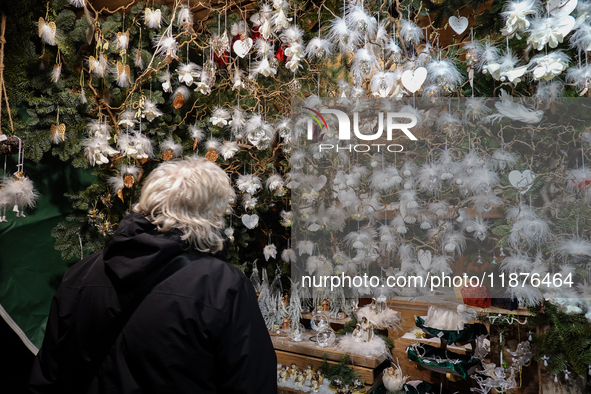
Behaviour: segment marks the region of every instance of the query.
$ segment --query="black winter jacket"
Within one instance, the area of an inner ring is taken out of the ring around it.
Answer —
[[[184,394],[276,393],[276,356],[258,306],[253,287],[244,274],[224,261],[210,255],[195,252],[193,261],[156,286],[130,318],[88,389],[89,394],[129,394],[133,393]],[[122,307],[136,288],[150,278],[150,274],[185,250],[187,245],[175,231],[161,233],[141,215],[133,213],[122,220],[117,231],[107,243],[103,251],[95,253],[76,264],[66,273],[52,303],[43,344],[35,360],[30,381],[30,393],[71,393],[89,360],[89,353],[101,334],[102,328]]]

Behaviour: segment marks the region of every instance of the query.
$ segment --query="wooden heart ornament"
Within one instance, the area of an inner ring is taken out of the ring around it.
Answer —
[[[455,16],[452,16],[448,19],[449,25],[457,34],[461,34],[467,29],[469,22],[467,18],[463,16],[459,17],[459,18]]]
[[[236,40],[233,45],[233,49],[236,54],[241,58],[243,58],[248,54],[251,49],[253,45],[253,41],[252,38],[248,37],[244,37],[239,40]]]
[[[420,67],[413,71],[410,70],[404,71],[401,77],[401,81],[403,85],[406,89],[412,93],[414,93],[419,90],[425,81],[427,76],[427,71],[425,67]]]

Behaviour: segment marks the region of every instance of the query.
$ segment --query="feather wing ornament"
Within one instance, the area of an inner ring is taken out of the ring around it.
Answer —
[[[505,117],[526,123],[532,124],[539,123],[544,115],[544,111],[540,110],[533,110],[526,107],[525,106],[514,101],[512,97],[503,88],[501,91],[500,100],[495,103],[495,105],[499,113],[488,116],[487,119],[492,122],[497,121]]]

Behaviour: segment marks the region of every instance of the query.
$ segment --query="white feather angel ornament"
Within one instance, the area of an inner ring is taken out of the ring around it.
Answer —
[[[144,11],[144,22],[147,27],[154,29],[159,29],[161,26],[162,18],[162,14],[160,9],[156,9],[146,8]]]
[[[91,72],[96,76],[100,78],[104,77],[108,66],[108,61],[106,55],[101,54],[96,57],[90,55],[88,61],[89,71]]]
[[[424,37],[423,30],[417,25],[413,22],[405,19],[400,20],[400,28],[398,32],[399,37],[405,45],[415,45],[419,44]]]
[[[542,54],[534,56],[530,61],[529,66],[535,80],[541,80],[548,81],[560,75],[568,67],[569,59],[568,55],[560,51],[555,51],[545,55]]]
[[[316,59],[318,60],[330,58],[333,54],[333,46],[331,41],[319,37],[315,37],[309,41],[305,51],[306,55],[310,61]]]
[[[16,217],[25,217],[23,210],[27,208],[32,208],[36,206],[37,200],[40,195],[35,189],[33,183],[29,178],[25,176],[23,172],[19,171],[14,174],[13,177],[5,177],[0,184],[0,192],[5,198],[0,197],[0,198],[5,200],[8,205],[14,203],[13,210],[16,214]]]
[[[538,14],[540,6],[537,0],[524,0],[520,1],[513,1],[507,3],[505,11],[500,14],[505,20],[505,25],[501,31],[503,35],[511,36],[519,32],[524,32],[530,28],[530,17]]]
[[[354,51],[363,37],[356,31],[350,28],[345,19],[338,17],[331,20],[331,26],[328,35],[328,41],[338,44],[339,50],[343,55]]]
[[[536,50],[541,51],[547,45],[551,48],[556,48],[570,32],[573,29],[576,22],[572,16],[568,15],[564,15],[545,18],[537,18],[532,22],[528,31],[530,34],[527,39],[527,43],[532,45]]]
[[[266,77],[268,77],[277,73],[276,67],[273,67],[267,57],[265,57],[261,60],[253,63],[249,70],[250,78],[254,79],[260,74]]]
[[[240,149],[237,143],[233,141],[227,141],[222,144],[218,150],[219,152],[225,160],[227,160],[233,157]]]
[[[170,72],[166,71],[158,78],[159,82],[161,82],[163,91],[168,93],[172,93],[171,77]]]
[[[277,254],[277,249],[275,245],[273,244],[269,244],[264,247],[263,252],[266,261],[267,261],[271,258],[275,259]]]
[[[214,125],[218,127],[223,127],[227,125],[229,120],[231,116],[228,110],[224,108],[218,107],[216,107],[210,118],[210,122]]]
[[[426,67],[428,72],[427,82],[436,84],[443,87],[445,90],[449,91],[454,90],[457,85],[461,83],[462,79],[462,75],[461,74],[453,62],[449,59],[443,59],[439,60],[435,60],[428,63]]]
[[[246,174],[244,175],[240,175],[236,183],[239,190],[250,194],[254,194],[260,190],[262,186],[260,178],[258,176],[251,174]]]
[[[194,63],[190,62],[185,64],[180,64],[176,71],[177,71],[179,82],[185,84],[189,87],[194,83],[194,79],[200,76],[201,67]]]
[[[146,99],[144,105],[144,109],[142,112],[142,117],[144,117],[149,120],[147,121],[152,121],[156,118],[162,116],[163,113],[159,110],[154,102],[148,99]]]
[[[114,68],[113,66],[112,73],[116,76],[117,86],[124,88],[130,86],[131,73],[129,64],[124,64],[119,61],[118,60]]]
[[[40,17],[37,24],[38,26],[38,34],[41,39],[47,44],[52,46],[56,46],[56,37],[58,34],[56,24],[52,21],[46,22],[43,17]]]
[[[397,81],[396,74],[393,72],[389,72],[379,71],[374,73],[371,79],[370,85],[373,95],[379,97],[388,97],[391,93]]]
[[[375,37],[378,27],[377,20],[369,15],[365,10],[363,6],[359,5],[353,5],[347,12],[345,18],[347,25],[351,27],[351,29],[358,32],[361,36],[365,36],[366,34],[370,37]]]

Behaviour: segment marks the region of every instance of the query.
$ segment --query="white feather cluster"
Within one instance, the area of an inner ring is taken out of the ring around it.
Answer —
[[[512,36],[515,33],[527,31],[530,27],[530,23],[529,16],[537,15],[539,10],[540,6],[537,0],[524,0],[520,1],[512,1],[507,3],[505,11],[500,14],[505,20],[506,26],[501,30],[504,35]]]
[[[127,50],[129,45],[129,31],[125,31],[127,32],[119,32],[116,36],[115,41],[115,45],[117,49],[123,50]]]
[[[345,19],[337,17],[332,20],[328,36],[328,40],[337,44],[341,53],[348,53],[354,51],[363,37],[356,31],[349,28]]]
[[[52,70],[52,73],[51,82],[56,83],[58,83],[60,78],[62,69],[62,64],[60,63],[56,63],[58,64],[55,64]]]
[[[477,217],[466,220],[463,224],[463,227],[465,231],[472,234],[474,238],[478,239],[483,242],[488,233],[489,226],[487,222],[486,222],[480,217]]]
[[[531,21],[531,25],[528,31],[530,34],[527,39],[527,43],[532,45],[536,50],[541,51],[547,45],[551,48],[556,48],[564,39],[574,25],[574,23],[570,26],[570,20],[574,21],[574,17],[568,16],[553,16],[546,18],[536,18]]]
[[[139,132],[135,132],[132,134],[126,133],[121,135],[117,141],[117,148],[119,149],[121,156],[125,156],[140,160],[145,159],[152,158],[154,154],[151,139]]]
[[[181,26],[186,24],[193,25],[193,14],[190,9],[186,4],[182,4],[176,9],[177,17],[177,23],[180,27]]]
[[[468,119],[475,120],[480,120],[483,116],[488,114],[491,110],[486,104],[486,98],[476,97],[471,97],[466,99],[465,116]]]
[[[179,65],[176,71],[178,75],[179,82],[184,83],[188,86],[190,86],[194,83],[194,79],[200,77],[201,67],[194,63],[190,62],[184,64],[179,64]]]
[[[376,170],[372,172],[370,179],[372,189],[383,192],[387,192],[392,190],[401,184],[403,180],[398,173],[397,169],[394,165],[390,165],[381,170]]]
[[[142,117],[144,117],[149,120],[147,121],[152,121],[156,118],[162,116],[163,113],[157,108],[156,103],[150,100],[151,99],[146,99],[144,105],[144,109],[142,113]]]
[[[546,221],[542,219],[535,213],[532,207],[522,206],[523,211],[517,215],[516,221],[512,224],[509,240],[510,245],[515,249],[518,249],[523,246],[530,248],[543,244],[551,238],[551,232],[549,226]],[[514,215],[513,210],[508,215]]]
[[[564,82],[559,79],[547,82],[545,81],[538,83],[534,97],[541,103],[544,105],[548,105],[551,103],[559,101],[563,97],[564,93]]]
[[[577,29],[572,35],[569,40],[570,46],[572,48],[577,48],[580,52],[586,52],[591,51],[591,25],[586,23],[581,25]]]
[[[338,344],[338,348],[343,352],[360,355],[368,357],[376,357],[381,355],[388,350],[385,342],[380,336],[375,336],[368,342],[361,342],[350,334],[346,334],[345,336],[341,337]]]
[[[566,81],[575,85],[579,89],[588,89],[591,87],[589,81],[591,81],[591,65],[584,65],[582,66],[569,68],[567,71]]]
[[[372,324],[384,327],[395,328],[399,327],[402,321],[402,317],[400,313],[389,308],[384,309],[383,311],[379,312],[375,311],[368,305],[359,309],[356,313],[359,321],[364,317]]]
[[[240,149],[237,143],[233,141],[226,141],[228,142],[224,142],[218,149],[218,152],[222,155],[225,160],[227,160],[233,157]]]
[[[375,69],[378,64],[378,60],[374,53],[366,47],[356,50],[352,60],[352,65],[351,70],[353,77],[354,83],[360,83],[364,81],[366,77],[370,75]]]
[[[107,69],[108,63],[106,55],[100,54],[96,59],[91,56],[88,61],[89,70],[96,76],[100,78],[104,77]]]
[[[54,22],[47,22],[42,18],[40,18],[38,24],[38,30],[40,38],[47,44],[53,46],[57,44],[56,40],[56,36],[59,35]]]
[[[103,164],[107,164],[109,161],[108,157],[120,152],[111,147],[108,141],[108,137],[105,137],[101,135],[95,135],[83,140],[82,143],[88,161],[91,166],[99,165]]]
[[[423,30],[417,25],[413,22],[408,20],[402,19],[400,22],[400,28],[398,32],[400,39],[407,45],[412,44],[416,45],[420,43],[420,42],[424,37]]]
[[[233,108],[232,118],[229,122],[233,135],[237,138],[242,138],[243,134],[242,132],[244,127],[246,123],[246,120],[244,112],[239,106]]]
[[[178,44],[175,38],[169,32],[168,34],[156,36],[153,40],[153,46],[155,46],[155,55],[160,56],[166,56],[175,57],[178,50]]]
[[[323,39],[319,37],[315,37],[310,40],[306,48],[306,55],[310,60],[319,59],[326,59],[332,57],[333,53],[333,45],[331,41],[326,39]]]
[[[378,25],[377,20],[369,15],[361,5],[353,5],[347,12],[345,18],[347,25],[351,27],[351,29],[357,32],[364,37],[367,33],[370,37],[374,37],[376,34]]]
[[[558,253],[562,256],[570,256],[576,259],[588,258],[591,257],[591,243],[587,240],[578,237],[559,242],[557,249]]]
[[[518,251],[518,252],[504,258],[500,264],[500,268],[503,272],[508,273],[514,273],[531,272],[533,267],[533,263],[529,256]]]
[[[165,71],[158,79],[160,83],[161,81],[163,91],[166,92],[171,93],[172,91],[171,80],[171,76],[169,72]]]
[[[442,248],[445,253],[455,254],[460,255],[462,254],[466,246],[466,238],[461,232],[457,231],[450,231],[445,234],[442,238]]]
[[[433,83],[442,86],[449,85],[451,89],[453,89],[462,82],[462,75],[457,68],[451,59],[442,59],[440,60],[434,60],[427,64],[427,68],[428,74],[427,83]]]
[[[529,66],[535,80],[543,80],[548,81],[560,75],[563,71],[567,69],[570,59],[568,55],[561,51],[554,51],[548,54],[540,54],[533,57],[530,62]]]
[[[260,178],[258,176],[251,174],[246,174],[244,175],[240,175],[236,182],[237,186],[240,191],[248,193],[252,195],[259,191],[262,187]]]
[[[270,257],[271,258],[275,259],[277,254],[277,249],[275,245],[273,244],[269,244],[264,247],[263,252],[266,261],[268,261]]]
[[[161,152],[171,151],[173,155],[173,157],[177,157],[181,155],[183,150],[183,148],[181,144],[177,142],[171,137],[169,137],[162,142],[160,148],[161,148]]]
[[[284,182],[280,175],[276,174],[273,174],[267,179],[266,184],[267,188],[271,191],[275,191],[280,188],[284,186]]]
[[[251,116],[245,125],[246,136],[251,144],[259,149],[265,149],[269,146],[275,131],[270,123],[264,120],[260,114],[256,114]]]
[[[10,177],[5,177],[0,184],[0,201],[5,201],[5,205],[15,203],[14,211],[17,213],[16,217],[24,217],[22,210],[26,208],[32,208],[36,206],[37,200],[40,195],[35,189],[32,181],[27,177],[23,175]]]
[[[489,212],[492,208],[503,205],[503,201],[497,196],[492,192],[485,192],[487,193],[478,194],[467,199],[473,204],[476,209],[478,213]]]
[[[223,127],[227,125],[229,120],[231,116],[229,111],[225,108],[221,107],[215,107],[209,121],[214,125],[218,127]]]
[[[125,184],[124,179],[122,175],[117,175],[119,176],[112,176],[107,179],[107,181],[111,189],[112,196],[113,195],[117,195],[117,193],[125,187]]]
[[[158,9],[145,8],[144,13],[144,21],[145,25],[149,28],[155,29],[159,29],[163,20],[162,16],[162,12]]]
[[[375,96],[382,97],[388,97],[392,92],[398,80],[396,73],[387,71],[379,71],[374,73],[371,79],[370,86],[372,92]]]
[[[268,77],[273,74],[274,76],[277,72],[276,68],[272,66],[267,57],[265,57],[259,61],[253,62],[249,70],[249,75],[250,79],[255,79],[260,74],[266,77]]]
[[[361,249],[368,248],[373,241],[377,234],[376,230],[372,227],[368,227],[357,231],[353,231],[348,234],[344,237],[344,241],[351,247],[357,249]]]
[[[135,120],[135,112],[131,111],[124,111],[120,116],[119,121],[117,125],[125,127],[129,132],[129,129],[133,129],[136,123],[137,125],[137,120]]]
[[[503,149],[498,149],[493,152],[491,160],[492,167],[499,170],[512,169],[515,165],[517,161],[517,154],[507,151]]]

